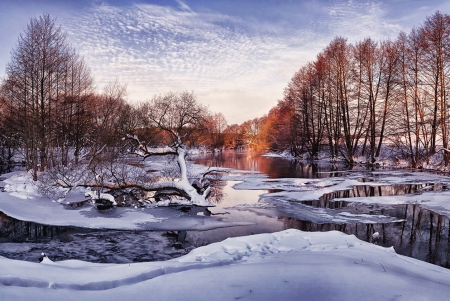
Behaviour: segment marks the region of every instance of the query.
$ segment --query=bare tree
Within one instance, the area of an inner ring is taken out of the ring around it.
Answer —
[[[447,105],[447,97],[449,83],[448,78],[450,74],[450,56],[449,52],[450,42],[450,16],[444,15],[438,11],[432,16],[427,18],[424,24],[420,29],[420,33],[422,37],[422,46],[424,50],[422,64],[422,69],[424,72],[424,78],[433,100],[433,113],[431,139],[431,143],[430,148],[432,153],[436,151],[437,141],[439,136],[443,139],[441,144],[444,150],[448,150],[449,138],[449,131],[447,125]],[[450,161],[450,151],[444,151],[444,159],[446,167]],[[438,133],[438,128],[440,128],[440,135]]]
[[[377,42],[367,38],[353,45],[348,43],[344,37],[337,37],[318,55],[316,60],[302,67],[293,77],[285,90],[285,96],[282,103],[285,108],[294,108],[296,113],[286,115],[289,122],[284,121],[283,132],[293,134],[293,145],[297,144],[311,153],[316,153],[318,145],[328,143],[332,159],[339,155],[349,163],[354,163],[356,155],[368,155],[370,164],[374,164],[380,156],[383,144],[393,143],[404,157],[410,161],[412,166],[417,167],[437,152],[443,152],[443,162],[446,167],[450,162],[450,149],[449,108],[448,97],[450,89],[450,16],[438,12],[427,18],[423,25],[412,30],[409,35],[401,33],[395,42],[389,40]],[[273,138],[274,133],[283,137],[277,129],[281,125],[275,121],[274,116],[282,116],[280,102],[269,114],[265,122],[275,128],[267,138],[271,147],[278,148],[280,139]],[[294,124],[297,130],[287,131],[286,124]],[[250,122],[245,122],[242,126],[248,126]]]
[[[88,70],[84,67],[82,61],[76,54],[67,41],[65,33],[56,24],[55,20],[46,14],[38,18],[32,18],[24,33],[20,35],[17,45],[11,52],[12,57],[6,68],[6,77],[3,90],[11,116],[9,126],[20,135],[26,163],[28,169],[33,169],[33,179],[37,180],[37,170],[42,171],[51,165],[49,158],[50,149],[59,144],[68,142],[64,139],[56,139],[56,128],[62,129],[61,116],[62,112],[61,98],[79,98],[90,91],[92,84]]]
[[[296,133],[299,137],[302,148],[306,150],[311,158],[316,158],[318,154],[320,146],[324,137],[325,129],[324,117],[325,109],[325,103],[323,100],[324,95],[323,93],[324,83],[322,73],[317,69],[317,65],[313,63],[309,63],[299,70],[289,82],[288,87],[285,91],[285,99],[293,101],[299,127]]]
[[[397,114],[392,114],[392,109],[398,109],[392,104],[395,97],[395,93],[397,89],[399,80],[399,55],[397,45],[397,43],[387,40],[380,43],[380,59],[379,57],[382,87],[381,92],[381,107],[379,110],[379,136],[378,145],[376,150],[375,157],[379,157],[380,155],[382,144],[384,140],[385,134],[389,124],[392,133],[394,127],[397,125],[394,119],[388,119]]]
[[[110,153],[118,150],[117,148],[121,142],[121,139],[126,133],[120,131],[126,117],[131,109],[130,105],[126,102],[125,98],[127,94],[126,85],[119,84],[118,79],[107,84],[104,88],[102,94],[95,95],[90,105],[90,118],[89,122],[90,126],[86,134],[84,152],[82,157],[88,160],[88,165],[97,160],[101,160],[103,151]]]
[[[240,126],[237,124],[233,124],[228,126],[227,127],[224,131],[224,133],[225,147],[230,148],[237,149],[242,146],[242,136],[240,130]]]
[[[203,145],[210,145],[211,148],[216,149],[220,149],[224,146],[225,142],[224,137],[224,132],[227,127],[227,121],[225,117],[222,113],[214,113],[206,118],[206,131],[205,136],[208,136],[203,141]]]
[[[202,175],[197,179],[190,181],[186,162],[187,148],[184,142],[194,135],[197,130],[203,126],[206,116],[208,116],[208,110],[203,106],[197,103],[194,93],[183,92],[178,94],[174,93],[170,93],[156,96],[149,101],[143,104],[141,108],[144,113],[147,127],[156,127],[166,133],[166,147],[153,147],[140,140],[137,135],[128,135],[128,138],[135,143],[135,149],[134,153],[144,158],[161,155],[176,155],[180,177],[178,181],[167,181],[154,183],[145,189],[149,190],[161,191],[166,195],[171,194],[180,196],[190,201],[192,205],[209,206],[213,205],[206,199],[211,190],[205,174]]]
[[[360,116],[364,114],[364,109],[361,105],[359,97],[354,97],[355,92],[354,71],[355,68],[352,53],[352,48],[343,37],[336,37],[325,50],[325,55],[328,61],[329,69],[330,74],[328,78],[330,87],[327,99],[331,106],[329,112],[334,109],[335,111],[335,119],[330,121],[336,123],[333,135],[338,136],[334,139],[340,139],[341,133],[343,134],[343,148],[340,152],[347,162],[354,163],[354,157],[358,149],[359,135],[361,128],[365,126],[364,119]]]

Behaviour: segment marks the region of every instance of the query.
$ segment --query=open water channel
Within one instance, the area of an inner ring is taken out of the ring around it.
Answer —
[[[449,221],[447,217],[422,208],[417,204],[399,205],[353,205],[350,199],[355,196],[378,196],[411,194],[424,187],[417,185],[372,186],[368,185],[359,186],[349,190],[327,194],[321,197],[319,201],[307,201],[296,204],[294,209],[284,210],[275,206],[267,207],[233,207],[242,204],[257,204],[260,200],[260,195],[270,193],[266,190],[236,190],[231,187],[237,182],[228,181],[223,188],[223,197],[216,207],[210,209],[213,214],[220,215],[228,221],[242,221],[254,223],[249,226],[237,226],[204,231],[131,231],[83,229],[74,227],[57,227],[17,220],[2,213],[0,207],[0,255],[10,258],[37,262],[41,252],[45,252],[51,260],[77,259],[94,262],[112,262],[117,263],[164,260],[184,255],[194,248],[231,237],[279,231],[290,228],[306,231],[323,231],[336,230],[349,234],[353,234],[362,240],[388,247],[393,246],[397,253],[450,268],[450,242]],[[278,158],[257,156],[246,152],[227,151],[222,153],[205,155],[195,158],[196,163],[212,166],[226,167],[235,169],[260,171],[272,178],[315,178],[344,176],[347,168],[328,165],[309,165]],[[293,211],[300,211],[305,207],[326,208],[338,212],[354,212],[392,217],[398,222],[380,222],[376,223],[358,222],[316,222],[298,217]],[[348,198],[350,201],[329,202],[334,198]],[[372,236],[375,232],[379,233],[378,237]]]

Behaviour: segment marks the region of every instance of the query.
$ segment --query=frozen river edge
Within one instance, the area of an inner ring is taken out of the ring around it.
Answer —
[[[288,230],[277,233],[240,237],[198,248],[185,256],[170,261],[129,264],[96,264],[72,260],[57,262],[45,259],[44,264],[32,263],[0,258],[2,269],[0,273],[0,300],[28,300],[32,294],[38,300],[78,300],[82,298],[89,300],[127,299],[131,294],[135,300],[147,300],[150,294],[154,300],[233,300],[243,298],[250,300],[290,300],[304,298],[310,300],[385,300],[429,300],[444,299],[450,291],[450,271],[421,261],[399,255],[392,250],[363,242],[351,235],[346,235],[339,232],[312,233],[295,230]],[[15,191],[3,193],[0,208],[6,213],[18,218],[33,217],[35,222],[54,224],[59,220],[66,225],[71,222],[61,212],[73,215],[77,226],[105,228],[114,223],[114,228],[141,227],[150,221],[151,225],[162,225],[168,216],[154,215],[154,211],[126,208],[116,216],[100,217],[88,212],[93,208],[81,210],[67,210],[59,203],[40,198],[29,185],[25,178],[20,174],[4,183],[15,185]],[[276,196],[281,198],[298,197],[309,199],[322,195],[327,192],[358,185],[357,175],[344,179],[269,179],[254,174],[247,177],[228,176],[227,180],[241,180],[236,189],[284,189]],[[431,192],[399,198],[395,197],[381,198],[375,202],[416,202],[448,214],[448,191],[437,193]],[[381,177],[379,185],[402,182],[448,182],[447,178],[431,174],[397,171]],[[201,230],[203,216],[196,216],[189,226]],[[172,221],[187,222],[178,216],[172,216]],[[364,198],[358,201],[374,202],[375,198]],[[40,217],[37,211],[46,212]],[[206,227],[217,226],[209,223]]]
[[[19,220],[54,226],[72,226],[93,229],[142,230],[165,230],[169,231],[188,230],[207,230],[217,228],[251,224],[244,222],[226,222],[218,218],[186,213],[168,207],[146,208],[118,207],[112,214],[103,214],[90,204],[74,209],[64,205],[64,200],[59,202],[40,196],[29,174],[22,172],[14,172],[2,176],[6,178],[0,182],[0,187],[4,186],[6,192],[0,193],[0,211]],[[72,194],[78,193],[82,198],[85,192],[81,190]]]
[[[32,295],[35,300],[126,300],[131,299],[136,300],[230,300],[242,299],[249,300],[445,300],[450,292],[450,270],[399,255],[390,249],[363,242],[353,236],[334,231],[319,233],[310,233],[292,229],[276,233],[233,238],[196,249],[182,257],[168,261],[131,264],[96,264],[73,260],[54,262],[46,258],[41,264],[12,260],[0,257],[0,300],[29,300]]]

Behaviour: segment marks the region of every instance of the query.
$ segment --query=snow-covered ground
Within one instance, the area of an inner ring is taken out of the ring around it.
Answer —
[[[0,257],[0,300],[46,300],[149,300],[398,300],[446,300],[450,291],[450,270],[396,254],[392,248],[388,249],[361,241],[355,237],[338,232],[303,232],[291,229],[280,232],[233,238],[193,250],[188,255],[162,262],[118,264],[97,264],[73,260],[56,262],[46,259],[41,263],[18,261]],[[235,201],[229,204],[235,210],[246,210],[270,215],[277,209],[288,215],[306,220],[325,222],[395,222],[393,217],[378,215],[354,214],[342,212],[336,214],[330,209],[307,206],[298,202],[318,200],[325,194],[359,185],[423,184],[450,185],[450,179],[433,174],[398,170],[381,172],[350,172],[344,177],[312,179],[270,179],[262,174],[233,171],[224,176],[224,180],[237,181],[231,196]],[[0,210],[17,219],[52,225],[76,226],[100,229],[204,230],[252,223],[227,221],[227,216],[205,216],[186,213],[168,208],[117,208],[112,214],[101,214],[91,205],[71,209],[59,202],[40,197],[27,174],[22,173],[7,174],[0,184],[6,190],[0,194]],[[372,203],[393,205],[414,203],[450,217],[450,191],[427,191],[405,196],[362,197],[345,200],[363,204]],[[246,204],[240,200],[240,191],[255,190],[254,198],[262,191],[272,191],[263,195],[260,201]],[[362,178],[371,182],[362,182]]]
[[[246,222],[232,223],[223,221],[219,218],[206,216],[193,213],[187,213],[167,207],[149,208],[116,208],[114,212],[109,214],[99,213],[95,207],[89,204],[82,207],[73,209],[64,205],[65,201],[58,202],[39,195],[30,175],[23,172],[16,172],[4,175],[6,179],[0,182],[0,186],[4,187],[5,192],[1,193],[0,202],[0,211],[10,216],[20,220],[55,226],[75,226],[96,229],[146,230],[205,230],[240,225],[250,225]],[[81,190],[72,194],[78,193],[82,198],[85,192]]]
[[[187,255],[170,261],[133,264],[95,264],[78,261],[53,262],[46,257],[42,263],[34,263],[12,260],[0,257],[0,300],[89,300],[283,300],[447,300],[450,293],[450,270],[396,254],[393,250],[369,244],[339,232],[310,233],[292,229],[275,233],[233,238],[193,250]]]
[[[438,187],[450,187],[449,177],[422,172],[409,172],[401,170],[369,172],[348,172],[344,177],[334,177],[310,179],[294,178],[286,178],[272,179],[260,173],[243,173],[232,169],[223,179],[235,183],[232,190],[228,190],[226,207],[231,207],[235,209],[253,211],[270,211],[277,210],[292,217],[317,223],[342,223],[357,222],[368,223],[395,222],[399,220],[391,216],[344,212],[326,208],[319,208],[302,204],[302,201],[320,200],[323,195],[337,191],[343,191],[358,186],[369,185],[373,187],[400,184],[419,184],[423,185],[434,184]],[[0,199],[0,210],[12,217],[21,220],[56,226],[74,226],[99,229],[148,230],[204,230],[241,225],[251,225],[245,221],[232,221],[226,216],[205,216],[200,212],[191,211],[187,213],[167,207],[149,208],[118,208],[111,214],[101,214],[91,205],[73,209],[63,205],[68,200],[52,201],[39,195],[28,174],[20,172],[4,175],[5,179],[0,185],[5,187]],[[436,191],[426,191],[409,195],[372,197],[353,197],[344,201],[353,203],[391,205],[402,204],[418,204],[422,207],[446,216],[450,218],[450,190]],[[84,195],[84,191],[74,191],[71,195]],[[205,167],[193,165],[193,169],[200,170]],[[331,202],[344,200],[336,196]],[[248,204],[244,201],[249,199],[254,202]],[[364,179],[371,182],[360,181]]]

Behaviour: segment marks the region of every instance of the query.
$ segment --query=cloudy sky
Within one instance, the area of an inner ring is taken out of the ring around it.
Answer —
[[[199,101],[208,105],[212,112],[222,112],[230,123],[239,123],[265,114],[283,97],[283,90],[292,76],[302,65],[311,60],[336,36],[346,37],[351,43],[369,36],[376,40],[396,37],[401,30],[407,31],[420,24],[437,10],[450,15],[450,0],[411,1],[405,0],[366,1],[347,0],[173,0],[0,0],[0,77],[4,76],[6,64],[19,36],[31,18],[48,12],[67,33],[70,42],[84,58],[91,70],[99,91],[106,82],[117,79],[128,86],[128,100],[133,101],[144,101],[156,94],[171,91],[194,91]]]

